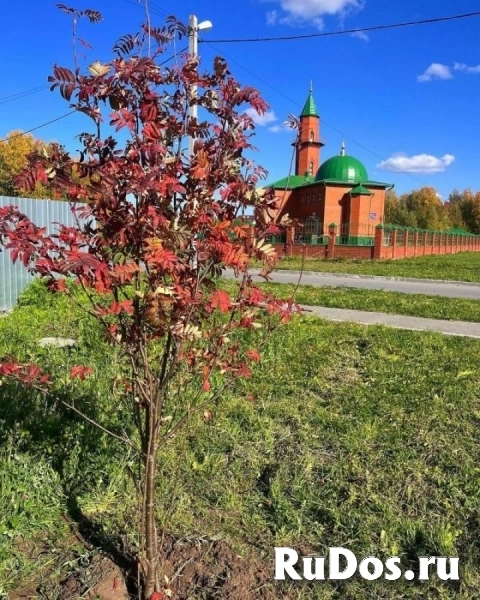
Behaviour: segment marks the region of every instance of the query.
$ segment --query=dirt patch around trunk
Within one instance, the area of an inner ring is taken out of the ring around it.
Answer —
[[[169,536],[164,541],[160,571],[163,579],[160,583],[160,588],[165,600],[293,600],[298,597],[298,590],[276,583],[274,579],[273,556],[265,559],[240,556],[234,552],[226,541],[203,538],[176,538]],[[90,550],[91,554],[88,564],[62,576],[58,576],[58,571],[43,572],[9,595],[7,600],[77,600],[127,600],[138,596],[132,594],[136,581],[136,576],[132,569],[122,569],[108,556]]]

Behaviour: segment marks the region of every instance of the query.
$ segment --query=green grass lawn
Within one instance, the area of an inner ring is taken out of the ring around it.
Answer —
[[[333,260],[317,259],[306,259],[304,267],[305,271],[354,274],[359,274],[379,276],[450,280],[472,282],[480,282],[480,253],[468,252],[451,255],[430,256],[397,260],[384,260],[380,261],[344,259]],[[284,258],[278,262],[278,268],[298,270],[302,267],[302,259],[295,257],[290,258]]]
[[[407,294],[396,292],[389,292],[378,290],[368,290],[353,288],[329,287],[318,287],[310,285],[300,285],[297,290],[295,298],[299,304],[380,312],[438,319],[480,322],[480,301],[458,298],[451,298],[418,294]],[[297,287],[293,284],[269,283],[260,283],[259,287],[273,294],[278,298],[287,299],[291,297]],[[237,284],[232,281],[223,280],[221,285],[233,294]]]
[[[480,586],[478,529],[480,522],[480,444],[479,433],[480,341],[434,334],[325,322],[311,317],[299,317],[276,332],[262,350],[262,358],[251,380],[238,380],[235,390],[211,408],[214,417],[206,424],[199,418],[197,427],[162,451],[160,487],[163,499],[158,520],[177,536],[221,536],[242,556],[262,558],[273,566],[273,547],[281,545],[321,555],[331,546],[345,546],[361,556],[401,556],[405,567],[415,568],[417,556],[460,555],[461,582],[450,584],[436,580],[422,583],[353,580],[310,584],[277,584],[275,597],[290,600],[363,600],[376,598],[384,600],[475,600]],[[58,560],[58,570],[73,568],[58,559],[65,534],[61,521],[74,504],[106,534],[134,542],[134,498],[126,467],[134,465],[134,458],[95,429],[40,397],[5,383],[0,388],[0,474],[0,597],[51,560]],[[39,360],[61,379],[72,363],[91,364],[96,369],[93,377],[69,387],[65,379],[64,390],[80,406],[100,416],[103,424],[113,429],[123,417],[114,411],[117,359],[90,322],[56,301],[44,308],[27,304],[0,321],[0,355],[19,353],[22,359]],[[35,339],[51,334],[77,336],[81,346],[70,351],[40,350]],[[49,541],[39,562],[30,550],[47,535]],[[110,409],[110,416],[102,417],[102,409]],[[264,586],[275,587],[270,578]],[[203,598],[200,591],[191,600]]]

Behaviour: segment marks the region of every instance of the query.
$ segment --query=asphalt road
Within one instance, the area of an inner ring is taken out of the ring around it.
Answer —
[[[480,339],[480,323],[434,319],[365,311],[311,306],[304,306],[305,311],[305,315],[317,316],[331,321],[346,322],[351,322],[364,325],[383,325],[399,329],[403,329],[419,331],[435,331],[447,335],[475,338]]]
[[[433,296],[453,297],[480,300],[480,284],[434,280],[409,279],[350,275],[305,272],[302,276],[301,283],[320,287],[341,287],[358,288],[372,290],[379,290],[412,294],[423,294]],[[298,283],[299,272],[278,270],[271,275],[273,282],[284,283]],[[227,271],[224,275],[229,278],[233,278],[233,272]],[[251,273],[255,275],[259,271],[252,268]],[[259,277],[253,278],[262,281]]]

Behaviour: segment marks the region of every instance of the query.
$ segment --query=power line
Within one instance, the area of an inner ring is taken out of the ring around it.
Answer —
[[[223,52],[214,46],[213,43],[276,41],[329,36],[386,29],[433,23],[480,16],[480,11],[473,13],[416,21],[364,28],[360,29],[331,32],[274,38],[263,38],[220,40],[204,41],[217,51],[224,55],[229,61],[234,63],[292,103],[297,107],[301,107],[299,103],[275,87],[235,60],[226,56]],[[322,123],[329,127],[380,160],[384,158],[353,138],[345,134],[340,130],[322,118]],[[0,138],[0,143],[5,142],[43,127],[66,117],[77,111],[73,111],[49,122],[45,123],[30,130],[2,140]],[[158,14],[162,13],[167,16],[169,14],[153,2],[149,2],[152,11]],[[403,173],[424,186],[426,183],[417,178],[410,173]],[[141,8],[134,0],[125,0],[131,4]],[[164,64],[176,57],[176,55],[164,61],[160,65]],[[178,51],[182,52],[188,48]]]
[[[11,140],[24,136],[32,132],[61,120],[79,111],[73,110],[65,114],[42,124],[25,131],[6,138],[0,139],[0,143],[7,143]],[[173,56],[159,63],[159,65],[163,65],[175,58],[175,56]],[[182,52],[187,49],[186,48],[179,51]]]
[[[45,90],[49,88],[49,84],[44,85],[33,88],[4,97],[0,97],[0,105],[2,105],[22,98],[39,92]],[[125,0],[128,2],[136,6],[140,6],[133,0]],[[168,13],[167,13],[158,7],[157,10],[162,12],[168,16]],[[149,3],[153,6],[157,6],[153,3]],[[188,48],[186,48],[179,51],[182,52]]]
[[[338,30],[330,32],[325,32],[290,36],[286,36],[257,38],[238,38],[209,40],[209,43],[251,43],[262,42],[285,41],[314,38],[327,37],[360,33],[366,33],[375,31],[406,27],[419,25],[423,25],[469,18],[480,16],[480,11],[445,17],[439,17],[414,21],[403,22],[391,24],[372,26],[361,28],[345,30]],[[204,40],[198,40],[201,42]]]
[[[32,132],[49,125],[54,123],[69,116],[73,114],[78,111],[73,110],[63,115],[42,124],[32,128],[28,130],[14,135],[6,138],[0,139],[0,143],[7,143],[12,140],[26,135]]]
[[[50,86],[47,84],[21,92],[16,93],[11,95],[0,98],[0,105],[5,104],[12,101],[20,99],[29,95],[37,93],[46,89]]]
[[[241,68],[278,94],[282,96],[297,107],[301,108],[301,104],[300,104],[292,98],[246,67],[234,59],[225,55],[226,54],[214,46],[213,43],[205,42],[215,50],[223,55],[228,61],[236,64]],[[322,123],[338,133],[347,140],[349,140],[375,157],[380,160],[385,159],[363,144],[359,142],[350,136],[347,135],[342,131],[327,121],[322,117],[321,121]],[[410,177],[410,178],[425,187],[427,184],[410,173],[401,173]]]
[[[370,31],[403,27],[447,21],[468,18],[476,16],[480,16],[480,11],[476,12],[446,17],[441,17],[423,20],[379,26],[375,26],[361,29],[313,34],[298,36],[291,36],[283,38],[270,38],[247,40],[211,40],[203,42],[211,46],[216,51],[225,56],[229,61],[234,63],[292,103],[300,108],[300,104],[246,67],[237,61],[226,56],[220,49],[216,48],[213,44],[223,42],[227,43],[239,41],[275,41],[284,39],[288,40],[295,39],[341,35],[363,31],[365,32]],[[322,118],[322,123],[380,160],[384,158],[350,136],[349,136]],[[144,0],[144,2],[149,2],[152,12],[168,16],[168,13],[151,0]],[[427,184],[410,173],[403,173],[422,185]],[[135,0],[125,0],[130,3],[135,3]]]
[[[0,97],[0,105],[2,105],[22,98],[39,92],[45,90],[49,88],[49,84],[44,85],[33,88],[4,97]],[[129,3],[139,7],[139,4],[133,0],[125,0]],[[168,16],[169,15],[158,6],[157,10]],[[151,6],[157,7],[154,2],[150,2]],[[184,50],[179,51],[183,52]]]

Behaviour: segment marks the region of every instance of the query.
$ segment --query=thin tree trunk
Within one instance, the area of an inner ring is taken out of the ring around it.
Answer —
[[[157,573],[158,559],[157,531],[156,524],[156,484],[157,462],[157,452],[158,446],[156,424],[156,412],[153,406],[149,413],[147,436],[147,441],[148,445],[145,460],[145,520],[144,524],[146,560],[145,587],[145,595],[148,600],[156,590]]]

